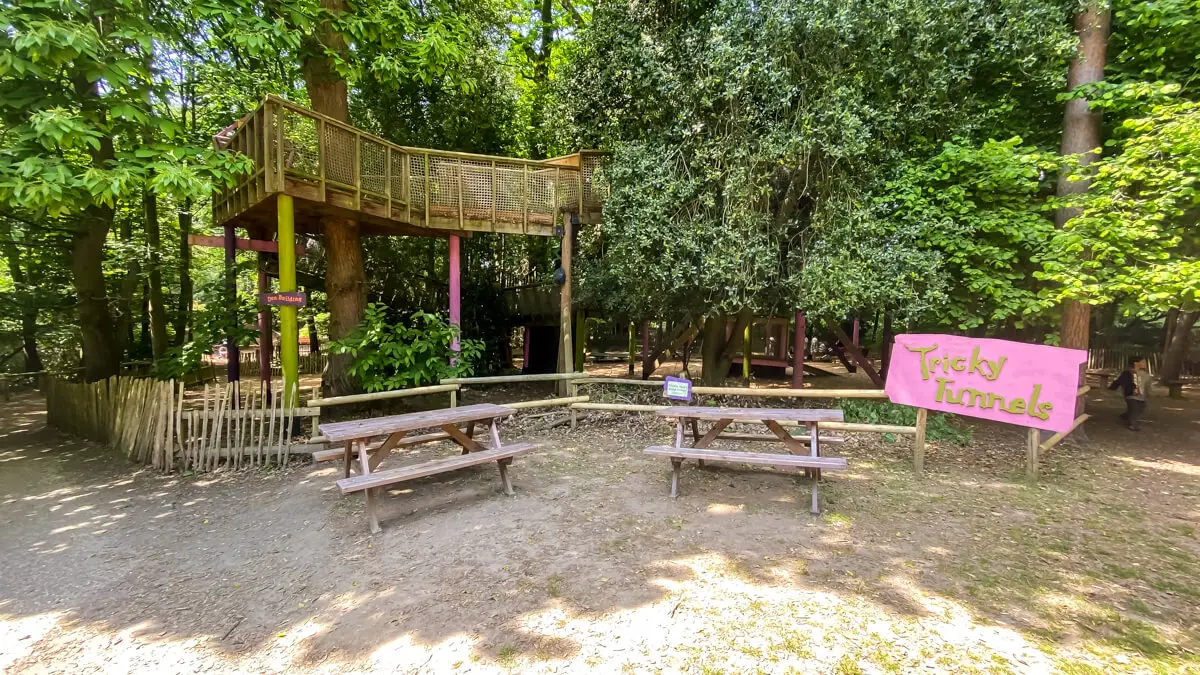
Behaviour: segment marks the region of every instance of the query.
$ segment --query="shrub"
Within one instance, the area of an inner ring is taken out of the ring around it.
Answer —
[[[363,321],[347,336],[330,344],[332,353],[348,353],[355,359],[348,372],[357,379],[368,393],[437,383],[440,379],[470,375],[483,349],[483,343],[478,340],[460,340],[460,349],[456,356],[451,347],[459,331],[439,315],[418,311],[395,323],[389,319],[389,310],[384,304],[372,303],[366,309]]]
[[[884,401],[857,399],[845,399],[841,406],[848,422],[912,426],[916,424],[917,409],[909,406],[899,405]],[[931,440],[944,440],[963,447],[972,441],[972,431],[970,427],[955,423],[951,415],[929,412],[926,423],[926,439]],[[894,440],[894,435],[884,434],[890,440]]]

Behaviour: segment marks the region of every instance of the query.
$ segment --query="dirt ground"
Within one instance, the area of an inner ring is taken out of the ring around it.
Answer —
[[[970,447],[932,443],[923,480],[912,475],[907,441],[888,443],[873,435],[852,435],[829,453],[849,458],[850,471],[827,475],[821,518],[809,515],[807,484],[788,472],[685,466],[679,500],[669,499],[669,462],[644,457],[642,447],[668,439],[670,430],[650,418],[593,413],[574,432],[532,416],[505,426],[505,440],[538,439],[544,447],[512,465],[517,496],[503,496],[495,468],[484,466],[406,484],[382,499],[383,534],[368,536],[362,498],[337,494],[334,468],[299,462],[287,469],[169,477],[133,466],[105,449],[45,430],[39,399],[27,395],[5,406],[0,419],[0,666],[2,672],[232,672],[575,673],[1200,672],[1200,392],[1185,401],[1154,400],[1146,430],[1137,435],[1116,425],[1117,401],[1097,392],[1089,402],[1088,444],[1064,444],[1047,455],[1038,485],[1023,481],[1023,429],[979,423]],[[446,455],[449,445],[414,448],[411,459]]]

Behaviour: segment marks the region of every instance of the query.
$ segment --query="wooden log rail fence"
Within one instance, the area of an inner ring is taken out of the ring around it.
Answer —
[[[691,391],[696,395],[755,397],[766,398],[801,398],[866,399],[887,400],[887,393],[878,389],[817,389],[718,387],[694,386]],[[820,425],[821,430],[907,435],[914,437],[912,446],[914,471],[919,475],[923,475],[926,431],[928,411],[920,407],[917,411],[916,422],[914,426],[873,424],[848,422],[827,422]],[[571,403],[571,410],[590,410],[620,412],[644,412],[655,413],[669,406],[646,404],[621,404],[592,402]],[[577,391],[580,386],[597,385],[664,386],[663,380],[649,380],[614,378],[586,377],[570,381]]]

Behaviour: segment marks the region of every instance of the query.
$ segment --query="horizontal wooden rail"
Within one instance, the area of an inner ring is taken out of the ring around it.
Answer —
[[[846,398],[887,399],[886,391],[875,389],[807,389],[775,388],[746,388],[693,386],[693,393],[699,395],[721,395],[773,397],[818,398]]]
[[[627,378],[584,377],[584,378],[571,380],[572,384],[582,385],[593,384],[611,384],[641,386],[652,386],[661,387],[665,385],[665,380],[646,380]]]
[[[311,407],[331,406],[407,397],[436,393],[458,391],[458,384],[440,384],[435,385],[405,389],[344,396],[310,400],[307,404]]]
[[[441,380],[442,385],[469,385],[526,382],[559,381],[580,378],[584,373],[576,373],[554,373],[521,375],[456,378],[449,378]]]
[[[296,417],[310,417],[319,413],[318,408],[308,407],[298,407],[294,408],[275,409],[274,412],[270,409],[257,408],[253,409],[236,409],[210,410],[206,412],[198,410],[183,411],[197,420],[234,419],[254,419],[267,418],[280,415]]]
[[[572,409],[608,411],[633,412],[656,412],[667,406],[630,404],[592,403],[591,402],[570,404]]]
[[[573,404],[587,402],[591,398],[587,396],[576,396],[572,397],[563,397],[540,400],[536,400],[507,403],[502,404],[503,406],[516,409],[524,409],[548,407],[559,406],[568,406]]]

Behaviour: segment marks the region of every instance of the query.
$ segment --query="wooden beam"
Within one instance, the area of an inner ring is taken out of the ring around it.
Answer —
[[[236,238],[234,241],[238,250],[251,251],[267,253],[278,253],[278,243],[274,241]],[[225,248],[225,237],[198,235],[189,235],[188,240],[190,245],[197,246]],[[295,244],[296,255],[304,255],[306,251],[304,244]]]
[[[885,384],[883,379],[873,365],[866,357],[836,321],[827,321],[827,323],[833,331],[835,335],[842,343],[851,359],[866,372],[874,384],[878,387],[883,388]]]

